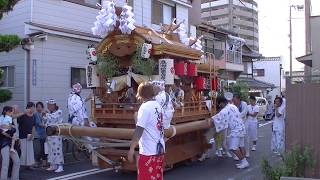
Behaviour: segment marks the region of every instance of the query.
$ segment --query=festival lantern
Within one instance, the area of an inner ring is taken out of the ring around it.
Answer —
[[[162,80],[166,83],[164,84],[173,85],[174,83],[174,74],[175,76],[174,60],[172,59],[159,59],[159,72],[160,80]]]
[[[88,59],[90,60],[90,63],[95,64],[97,60],[96,49],[93,47],[88,47],[87,52],[86,50],[87,58]]]
[[[152,44],[144,43],[143,42],[141,53],[141,57],[144,58],[149,58],[151,53],[152,48]]]
[[[215,78],[213,79],[212,80],[212,85],[211,89],[215,91],[217,91],[219,86],[218,79],[219,78]]]
[[[97,74],[97,65],[88,65],[86,69],[86,74],[87,86],[88,88],[92,88],[99,87],[100,85],[100,80],[98,75]]]
[[[184,62],[179,62],[175,64],[174,65],[175,74],[179,76],[183,76],[186,75],[186,67]]]
[[[196,64],[191,63],[187,65],[187,75],[189,76],[193,76],[191,77],[196,76],[197,76],[197,68]]]
[[[195,81],[196,90],[204,90],[205,88],[205,83],[206,79],[203,77],[197,77]]]

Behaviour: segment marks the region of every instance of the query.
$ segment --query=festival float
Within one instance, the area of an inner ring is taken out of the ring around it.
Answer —
[[[95,96],[91,103],[92,118],[97,124],[97,128],[69,126],[48,127],[46,132],[50,135],[56,134],[74,138],[83,136],[98,137],[103,145],[92,152],[92,163],[101,168],[112,168],[133,171],[137,170],[135,164],[127,162],[127,154],[132,136],[135,128],[135,120],[134,115],[138,110],[140,104],[129,98],[127,94],[134,94],[139,84],[146,81],[155,80],[164,80],[166,87],[174,88],[180,85],[186,94],[182,106],[176,107],[170,128],[165,131],[166,143],[165,163],[167,168],[172,168],[175,164],[199,158],[210,146],[204,132],[210,127],[206,118],[211,117],[215,112],[213,96],[205,101],[200,96],[201,92],[206,89],[211,91],[211,87],[216,87],[209,78],[216,79],[212,77],[200,77],[197,73],[197,63],[203,56],[200,37],[192,39],[188,37],[183,22],[176,23],[174,19],[170,25],[162,25],[160,31],[156,31],[150,28],[135,26],[131,7],[126,5],[121,8],[115,6],[113,2],[104,1],[92,31],[94,35],[100,35],[103,39],[96,47],[88,47],[90,63],[87,68],[87,87],[92,88]]]

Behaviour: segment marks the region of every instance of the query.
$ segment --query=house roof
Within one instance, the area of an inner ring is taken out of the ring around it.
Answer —
[[[239,81],[247,84],[248,85],[250,89],[262,89],[275,88],[275,85],[273,84],[258,80],[257,80],[253,78],[249,78],[241,77],[237,79]]]
[[[298,61],[310,67],[312,67],[312,53],[308,53],[310,54],[307,54],[303,56],[301,56],[296,58],[297,60]]]
[[[262,57],[258,59],[253,60],[256,61],[281,61],[281,57]]]
[[[26,24],[40,28],[44,29],[49,30],[60,32],[71,34],[82,36],[88,37],[91,38],[102,39],[101,37],[97,36],[94,35],[90,33],[77,30],[68,29],[61,27],[53,26],[45,24],[41,24],[32,22],[28,22],[24,23]]]

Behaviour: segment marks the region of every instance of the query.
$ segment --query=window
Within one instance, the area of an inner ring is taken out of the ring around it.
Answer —
[[[265,70],[263,69],[254,69],[253,72],[253,76],[257,77],[261,77],[265,76]]]
[[[73,84],[80,83],[84,89],[85,88],[87,87],[86,78],[86,69],[84,68],[71,68],[71,87]]]
[[[3,71],[3,76],[1,80],[0,78],[0,86],[3,87],[14,87],[14,66],[6,66],[4,67],[0,67],[4,72]]]
[[[152,23],[155,24],[162,24],[160,23],[167,24],[171,24],[172,19],[176,17],[176,8],[173,6],[166,4],[163,3],[157,0],[153,0],[152,3]]]

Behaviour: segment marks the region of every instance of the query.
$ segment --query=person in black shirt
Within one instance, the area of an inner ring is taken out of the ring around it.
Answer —
[[[35,125],[34,110],[35,106],[34,103],[30,102],[27,105],[26,110],[26,114],[22,115],[24,116],[19,117],[17,121],[19,125],[19,137],[21,145],[21,158],[20,156],[21,161],[21,165],[24,166],[30,167],[30,166],[34,165],[35,161],[34,157],[33,138],[32,132]]]

